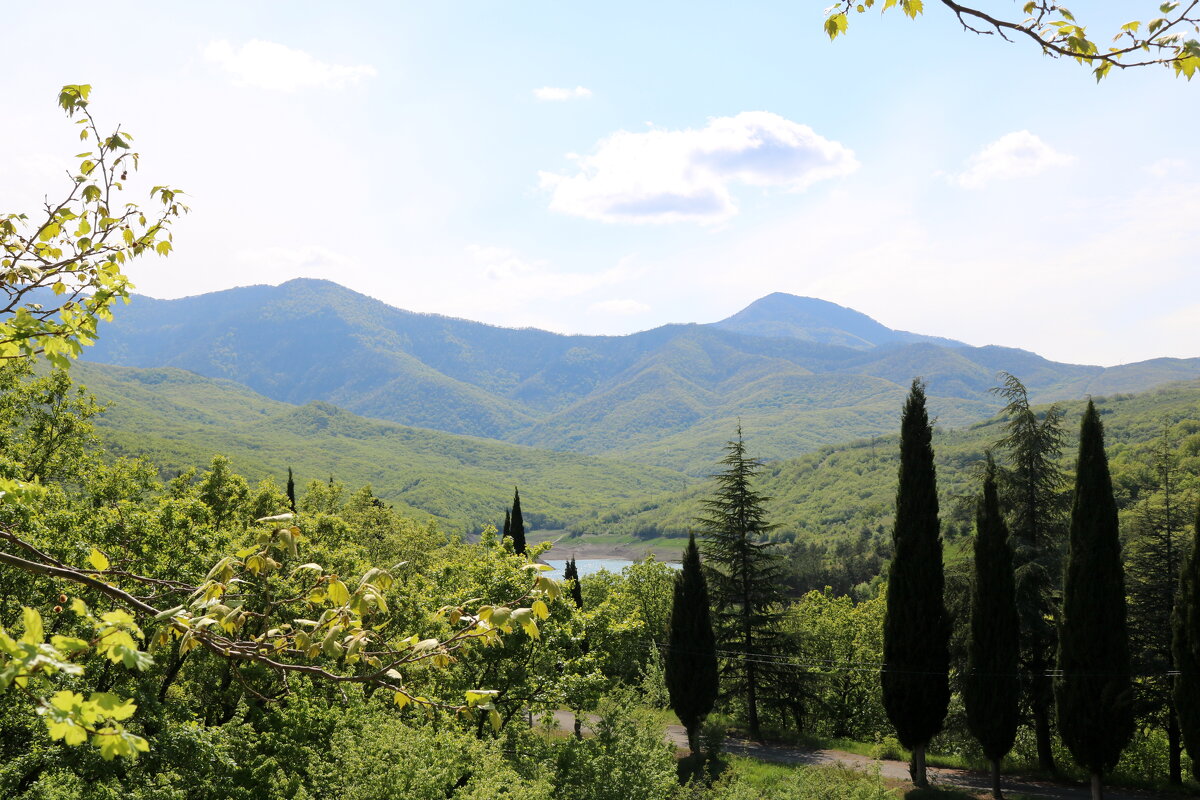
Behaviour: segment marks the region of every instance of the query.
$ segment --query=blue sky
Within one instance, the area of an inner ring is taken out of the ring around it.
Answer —
[[[143,161],[138,200],[152,183],[167,182],[191,193],[193,212],[177,229],[176,254],[131,268],[140,292],[171,297],[299,277],[326,277],[402,308],[567,332],[624,333],[668,322],[716,320],[773,290],[816,296],[861,310],[890,326],[985,344],[1020,346],[1059,360],[1111,364],[1158,356],[1200,356],[1200,222],[1200,170],[1192,144],[1200,112],[1196,87],[1159,68],[1115,73],[1098,87],[1085,68],[1041,56],[1031,45],[966,34],[936,3],[915,23],[895,14],[855,16],[848,35],[831,44],[822,31],[822,3],[613,3],[509,2],[363,3],[119,3],[98,24],[93,4],[31,4],[6,11],[8,125],[0,126],[0,209],[28,209],[61,185],[76,133],[53,106],[58,85],[89,81],[98,117],[135,132]],[[1154,3],[1092,3],[1092,30],[1105,31]],[[1010,13],[1015,4],[994,0],[987,7]]]

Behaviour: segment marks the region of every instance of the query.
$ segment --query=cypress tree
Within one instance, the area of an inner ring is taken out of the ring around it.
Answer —
[[[1194,776],[1200,781],[1200,509],[1198,509],[1191,551],[1182,571],[1177,601],[1173,617],[1173,649],[1176,671],[1174,693],[1177,712],[1185,746],[1192,762]]]
[[[932,436],[922,381],[915,379],[906,401],[901,422],[900,463],[893,541],[895,552],[889,573],[884,634],[884,665],[881,676],[884,707],[901,743],[913,752],[910,772],[914,785],[926,788],[925,753],[929,740],[941,730],[950,697],[948,670],[950,628],[944,602],[944,574]]]
[[[286,487],[286,492],[290,508],[294,514],[296,511],[296,502],[294,478],[292,469],[289,465],[288,472],[288,477]]]
[[[1060,736],[1076,762],[1091,774],[1093,800],[1102,798],[1101,778],[1115,766],[1133,732],[1132,693],[1126,617],[1125,583],[1118,526],[1118,517],[1104,444],[1102,423],[1090,399],[1082,423],[1070,528],[1068,558],[1064,584],[1057,670],[1054,687]]]
[[[699,753],[699,732],[701,724],[713,707],[718,691],[718,675],[715,638],[710,617],[709,595],[693,533],[683,558],[681,571],[675,577],[665,668],[666,683],[672,708],[687,731],[688,743],[693,754]]]
[[[526,551],[525,529],[520,502],[519,492],[514,487],[514,495],[508,532],[513,541],[514,552],[523,555]]]
[[[564,579],[572,582],[570,591],[572,599],[578,609],[582,609],[583,603],[580,583],[580,579],[575,558],[573,556],[566,564],[564,570]]]
[[[1053,404],[1040,418],[1030,405],[1027,389],[1015,376],[1002,372],[1003,385],[991,390],[1005,400],[1005,435],[995,444],[1005,455],[1005,468],[999,477],[1004,506],[1011,509],[1011,526],[1018,613],[1020,619],[1024,690],[1032,717],[1040,770],[1051,773],[1055,771],[1051,722],[1054,702],[1050,671],[1057,648],[1057,632],[1054,621],[1059,614],[1056,599],[1060,586],[1067,517],[1066,475],[1058,465],[1065,439],[1062,409]]]
[[[508,537],[510,534],[511,519],[510,518],[510,509],[506,508],[504,521],[502,531],[502,538]]]
[[[739,423],[736,440],[726,443],[726,454],[720,462],[726,469],[714,475],[717,487],[712,497],[701,502],[707,514],[696,520],[704,535],[703,546],[715,614],[717,640],[727,649],[738,651],[740,657],[729,662],[723,680],[726,692],[743,696],[746,704],[748,728],[752,738],[760,738],[759,693],[766,677],[760,656],[773,654],[777,647],[779,606],[782,600],[780,563],[772,545],[763,538],[773,527],[767,520],[764,504],[769,499],[752,489],[753,480],[762,468],[762,462],[748,456]]]
[[[968,727],[992,765],[993,796],[998,800],[1002,797],[999,771],[1000,761],[1012,749],[1017,728],[1020,685],[1018,674],[1019,647],[1019,622],[1015,596],[1012,551],[1008,541],[1008,530],[1000,510],[992,455],[988,453],[982,496],[977,511],[977,532],[974,544],[975,577],[972,594],[967,664],[963,693]]]

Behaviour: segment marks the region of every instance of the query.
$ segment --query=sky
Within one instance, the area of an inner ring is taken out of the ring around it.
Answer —
[[[193,211],[175,227],[175,253],[133,261],[128,271],[141,294],[169,298],[303,277],[329,279],[403,309],[569,333],[622,334],[671,322],[713,322],[774,291],[817,297],[860,310],[892,328],[1035,351],[1054,360],[1109,365],[1163,356],[1200,357],[1200,163],[1193,144],[1200,117],[1199,88],[1160,68],[1116,71],[1098,86],[1086,67],[1045,57],[1031,44],[969,34],[936,2],[915,22],[895,13],[854,15],[848,33],[831,43],[822,30],[824,2],[615,2],[588,4],[527,0],[325,3],[246,1],[197,3],[23,4],[5,10],[5,124],[0,126],[0,211],[33,211],[64,188],[78,133],[54,103],[65,83],[89,83],[99,124],[133,132],[142,163],[129,197],[142,202],[158,182],[185,190]],[[1156,2],[1093,2],[1082,20],[1100,39],[1129,18],[1151,18]],[[1018,10],[1009,0],[985,0],[984,7],[1010,15]]]

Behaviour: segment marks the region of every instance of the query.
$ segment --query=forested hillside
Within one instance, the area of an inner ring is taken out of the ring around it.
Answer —
[[[889,529],[895,501],[895,483],[898,464],[898,439],[895,433],[839,446],[824,447],[802,457],[769,463],[763,473],[760,490],[772,499],[767,503],[771,519],[780,526],[771,534],[777,541],[825,541],[856,538],[864,531],[879,535]],[[1179,449],[1185,491],[1200,492],[1200,381],[1179,383],[1141,394],[1095,398],[1106,427],[1119,506],[1126,509],[1138,500],[1138,487],[1145,484],[1150,452],[1156,439],[1166,433]],[[935,426],[934,443],[946,536],[951,539],[970,533],[984,452],[1003,436],[1000,417],[961,430]],[[641,537],[684,536],[700,512],[700,501],[712,488],[702,482],[683,491],[621,505],[579,528],[579,532]],[[1075,431],[1084,402],[1064,402],[1068,430]],[[1072,465],[1075,453],[1069,448],[1062,456],[1063,467]],[[755,443],[753,430],[746,432],[752,453]]]
[[[567,336],[534,329],[508,329],[464,320],[400,310],[327,281],[293,280],[278,286],[254,286],[169,301],[138,297],[115,321],[101,326],[99,342],[84,355],[94,361],[140,367],[180,367],[208,377],[235,380],[270,398],[290,403],[327,402],[360,414],[424,428],[555,449],[612,455],[702,476],[714,450],[740,418],[764,458],[785,459],[824,445],[890,432],[907,382],[916,374],[927,380],[931,408],[945,426],[964,426],[991,416],[1001,405],[989,392],[1000,370],[1020,375],[1036,399],[1048,401],[1116,391],[1136,391],[1200,375],[1200,359],[1162,359],[1109,368],[1056,363],[1025,351],[999,347],[968,347],[956,342],[891,329],[855,311],[823,301],[776,293],[719,323],[666,326],[625,336]]]
[[[270,477],[282,482],[291,466],[300,484],[331,479],[353,486],[370,484],[375,495],[419,519],[435,520],[447,530],[475,533],[485,524],[499,524],[515,484],[526,495],[529,521],[538,528],[567,528],[617,498],[630,500],[687,486],[689,479],[672,471],[572,453],[562,453],[422,429],[362,417],[321,401],[298,406],[268,399],[232,381],[207,379],[178,369],[146,370],[79,363],[72,370],[72,378],[89,389],[108,408],[94,419],[99,433],[113,454],[146,457],[167,477],[191,467],[205,469],[215,454],[228,456],[239,472],[254,480]]]

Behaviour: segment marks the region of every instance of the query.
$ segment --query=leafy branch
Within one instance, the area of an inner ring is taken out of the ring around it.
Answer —
[[[1031,0],[1023,5],[1024,19],[1017,21],[1004,19],[952,0],[939,1],[953,12],[965,30],[982,35],[998,35],[1007,41],[1013,41],[1012,37],[1032,39],[1048,56],[1073,58],[1079,63],[1091,66],[1098,82],[1115,67],[1120,69],[1157,65],[1168,67],[1190,80],[1200,66],[1200,42],[1193,34],[1200,34],[1200,0],[1164,2],[1158,8],[1160,15],[1147,21],[1134,20],[1122,25],[1109,46],[1103,48],[1090,37],[1086,29],[1068,9],[1049,0]],[[876,5],[877,0],[840,0],[826,10],[824,29],[831,39],[847,32],[850,12],[864,13]],[[924,11],[924,0],[881,0],[883,13],[897,7],[913,20]]]

